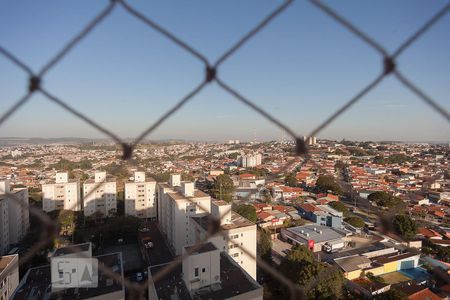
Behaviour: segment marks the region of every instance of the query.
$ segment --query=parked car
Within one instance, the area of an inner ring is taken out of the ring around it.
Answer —
[[[153,242],[149,241],[148,243],[147,241],[144,245],[146,249],[154,248],[152,247],[154,246]]]
[[[140,228],[139,231],[143,233],[148,232],[149,232],[149,229],[147,228]]]
[[[139,273],[137,273],[136,277],[137,281],[142,281],[143,279],[143,275],[140,271]]]

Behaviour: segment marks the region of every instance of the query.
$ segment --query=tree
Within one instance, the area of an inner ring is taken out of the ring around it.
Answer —
[[[287,255],[283,258],[279,267],[279,271],[294,282],[304,287],[312,280],[316,279],[318,280],[307,292],[307,299],[332,299],[339,298],[342,293],[343,283],[343,274],[336,268],[332,268],[314,259],[313,254],[305,245],[295,245]]]
[[[214,194],[217,199],[225,200],[229,202],[232,198],[232,194],[234,190],[234,185],[232,180],[229,175],[224,174],[220,174],[222,175],[217,176],[214,182],[213,189]]]
[[[383,155],[378,155],[373,158],[373,163],[378,164],[385,164],[386,162],[386,160]]]
[[[272,201],[272,196],[269,190],[265,188],[263,188],[262,192],[261,190],[261,195],[264,202],[267,203],[271,203]]]
[[[332,207],[334,209],[340,212],[342,212],[344,217],[348,217],[349,215],[349,211],[347,207],[342,202],[338,201],[334,201],[328,204],[328,205]]]
[[[257,220],[256,210],[254,206],[252,205],[248,205],[244,204],[237,207],[236,212],[245,218],[251,221],[252,222],[256,222]]]
[[[92,169],[92,164],[89,160],[85,159],[84,159],[79,162],[79,168],[84,170],[91,169]]]
[[[358,228],[361,228],[365,226],[365,224],[362,218],[358,217],[350,217],[345,219],[345,221],[351,225]]]
[[[316,182],[316,187],[322,192],[326,192],[330,191],[336,194],[341,195],[343,194],[342,188],[335,181],[334,176],[325,175],[319,177]]]
[[[303,219],[294,220],[290,218],[287,218],[283,223],[283,225],[285,228],[294,227],[305,225],[305,220]]]
[[[395,197],[385,192],[379,191],[372,193],[368,196],[368,200],[374,202],[379,206],[390,208],[397,206],[403,203],[401,199],[397,197]]]
[[[267,262],[271,262],[272,260],[272,242],[271,235],[269,231],[264,229],[260,229],[262,230],[259,230],[259,240],[257,246],[258,256],[260,257]]]
[[[292,187],[296,187],[297,183],[297,178],[296,180],[295,174],[291,173],[291,174],[286,175],[285,180],[285,184],[288,186]]]
[[[334,154],[339,155],[346,155],[346,151],[345,153],[341,148],[340,150],[339,148],[335,150],[334,153]]]
[[[381,283],[385,283],[385,281],[382,277],[378,276],[375,276],[372,272],[368,272],[366,275],[367,278],[373,282]]]
[[[231,159],[237,159],[239,155],[239,153],[237,152],[232,153],[228,154],[228,158]]]
[[[396,215],[393,220],[393,227],[395,231],[399,234],[406,240],[410,240],[414,238],[416,234],[417,226],[416,222],[407,215],[401,214],[400,215]]]

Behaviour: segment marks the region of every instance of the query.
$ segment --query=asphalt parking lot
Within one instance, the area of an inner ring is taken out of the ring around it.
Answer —
[[[110,246],[104,249],[104,254],[111,253],[121,252],[122,254],[123,265],[124,273],[127,274],[140,271],[142,268],[142,262],[141,255],[139,251],[139,247],[138,244],[128,244],[124,245],[120,245]]]
[[[147,266],[154,266],[167,263],[173,260],[173,256],[170,250],[166,244],[165,240],[155,222],[150,222],[147,227],[149,230],[145,235],[149,235],[153,243],[153,248],[147,249],[143,246],[141,242],[139,242],[143,256],[144,261],[146,262]]]

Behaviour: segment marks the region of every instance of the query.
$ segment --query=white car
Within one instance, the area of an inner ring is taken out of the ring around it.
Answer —
[[[140,271],[139,273],[137,273],[136,277],[137,281],[142,281],[143,279],[143,275]]]
[[[139,231],[144,233],[145,232],[149,232],[149,229],[147,228],[143,228],[139,229]]]
[[[153,248],[154,245],[153,242],[149,241],[151,242],[147,242],[145,245],[145,246],[147,249],[152,248]]]

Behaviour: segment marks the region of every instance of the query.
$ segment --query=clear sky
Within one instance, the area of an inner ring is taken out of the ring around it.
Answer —
[[[300,135],[308,134],[327,117],[377,76],[381,69],[381,59],[378,53],[307,1],[296,1],[287,10],[223,64],[218,72],[223,80],[285,123]],[[134,137],[204,79],[203,66],[200,61],[117,6],[111,15],[46,75],[43,84],[49,91],[122,137]],[[450,124],[392,77],[388,77],[374,90],[319,134],[319,138],[371,140],[450,141]],[[197,1],[143,1],[129,1],[135,8],[184,40],[213,61],[281,2],[257,0]],[[61,1],[5,0],[0,2],[0,45],[14,53],[34,70],[38,70],[72,37],[109,2],[97,0]],[[201,140],[226,140],[230,139],[253,140],[279,139],[283,132],[212,83],[147,138],[153,139],[178,138]],[[448,1],[390,1],[369,1],[354,0],[325,2],[383,45],[388,51],[392,51],[441,8]],[[397,65],[410,79],[448,110],[450,106],[450,12],[402,55]],[[0,127],[0,136],[43,137],[65,137],[70,136],[96,138],[103,135],[41,96],[36,94],[31,101]],[[26,92],[27,75],[0,55],[0,109],[2,113]]]

